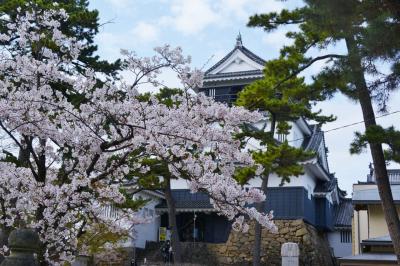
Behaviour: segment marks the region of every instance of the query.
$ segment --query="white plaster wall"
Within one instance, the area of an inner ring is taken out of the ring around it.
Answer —
[[[220,73],[229,73],[234,72],[247,71],[256,70],[258,69],[250,65],[240,57],[235,58],[232,62],[219,72]]]
[[[336,257],[344,257],[352,255],[352,243],[341,243],[340,231],[335,231],[327,234],[330,247],[333,249],[334,255]]]
[[[174,189],[188,189],[187,181],[183,179],[179,179],[175,180],[176,179],[172,180],[171,181],[171,188]]]
[[[133,235],[134,239],[130,241],[130,246],[140,248],[145,248],[146,241],[158,241],[158,232],[160,225],[161,221],[160,217],[155,214],[155,207],[160,201],[160,199],[142,193],[140,195],[142,198],[151,199],[151,201],[139,211],[144,217],[144,208],[147,208],[148,210],[152,210],[153,214],[153,220],[149,223],[138,225],[134,227],[132,235]]]
[[[297,187],[301,186],[304,187],[312,194],[314,190],[316,185],[316,181],[312,174],[305,167],[305,173],[298,177],[291,177],[289,183],[284,184],[285,187]],[[176,180],[171,180],[171,185],[172,189],[188,189],[187,181],[182,179]],[[281,178],[275,174],[271,174],[268,183],[268,187],[280,187]],[[262,182],[260,178],[255,178],[250,180],[246,187],[261,187],[261,182]]]
[[[312,193],[313,192],[316,185],[316,183],[315,179],[309,171],[305,167],[305,173],[302,175],[298,177],[291,177],[289,183],[285,183],[284,186],[287,187],[296,187],[300,186],[304,187]],[[281,179],[280,177],[275,174],[271,174],[269,178],[268,185],[268,187],[280,187]],[[260,178],[255,178],[250,180],[248,185],[246,186],[253,187],[260,187],[262,182]]]
[[[287,138],[289,142],[290,145],[295,147],[297,148],[301,146],[303,142],[304,135],[299,126],[295,123],[291,122],[290,124],[292,127],[290,133]]]
[[[257,69],[261,70],[265,67],[264,66],[257,63],[250,59],[244,54],[241,51],[237,50],[236,52],[232,54],[230,58],[229,58],[221,65],[217,68],[212,71],[211,70],[211,74],[224,73],[236,72],[252,70],[257,70]],[[242,62],[238,64],[234,61],[239,58]]]
[[[304,138],[304,135],[299,126],[295,123],[291,122],[290,124],[292,127],[289,134],[287,136],[287,140],[289,141],[289,145],[290,145],[297,148],[301,146],[303,142]],[[258,141],[254,139],[250,139],[247,146],[246,146],[245,150],[251,150],[260,149],[261,147]],[[259,129],[261,129],[266,123],[265,131],[269,131],[270,129],[270,123],[267,121],[263,121],[253,124],[253,125]],[[276,132],[274,136],[277,140],[278,139],[278,135]]]

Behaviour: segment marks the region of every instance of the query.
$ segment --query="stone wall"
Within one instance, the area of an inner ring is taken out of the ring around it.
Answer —
[[[300,265],[307,266],[334,266],[333,261],[331,256],[329,244],[325,236],[319,232],[312,226],[300,219],[298,220],[274,220],[279,230],[279,234],[273,234],[263,229],[262,238],[261,258],[263,265],[271,265],[269,266],[281,265],[281,257],[280,253],[281,245],[286,242],[294,242],[299,244],[300,252]],[[251,263],[252,257],[252,250],[254,239],[254,224],[252,224],[248,233],[239,233],[232,231],[228,239],[227,243],[221,244],[207,244],[209,252],[217,259],[220,265],[245,265]]]

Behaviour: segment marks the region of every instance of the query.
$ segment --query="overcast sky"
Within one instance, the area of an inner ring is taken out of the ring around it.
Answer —
[[[268,34],[259,29],[245,27],[249,16],[257,12],[260,13],[280,10],[285,7],[292,8],[301,1],[293,1],[283,2],[271,0],[91,0],[91,8],[99,9],[102,26],[96,40],[99,47],[99,54],[106,59],[113,60],[119,57],[120,48],[136,51],[138,55],[152,55],[152,48],[166,43],[176,46],[181,46],[185,54],[192,56],[193,67],[201,68],[206,64],[203,70],[207,69],[229,52],[234,46],[236,37],[240,31],[242,35],[243,43],[247,48],[266,60],[276,58],[282,45],[289,42],[285,35],[285,30],[280,30]],[[368,165],[371,160],[369,152],[358,155],[349,155],[349,146],[355,131],[363,131],[363,124],[325,133],[325,138],[329,151],[328,158],[331,172],[335,173],[339,181],[339,186],[351,195],[352,185],[358,181],[366,181],[366,176],[369,171]],[[337,116],[337,120],[324,126],[323,130],[329,130],[363,120],[359,105],[338,94],[334,99],[319,105],[325,114],[333,114]],[[400,119],[400,113],[396,113],[376,120],[384,126],[394,125],[398,130]],[[398,92],[391,96],[389,112],[400,110],[400,93]],[[163,78],[169,86],[178,86],[175,76],[166,73]],[[322,64],[317,64],[304,74],[308,75],[321,68]],[[338,52],[344,51],[343,44],[339,44],[334,50]],[[392,165],[388,168],[400,168],[398,165]]]

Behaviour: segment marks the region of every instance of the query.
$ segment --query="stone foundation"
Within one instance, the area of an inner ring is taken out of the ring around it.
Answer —
[[[275,266],[276,265],[281,265],[281,254],[280,256],[281,245],[286,242],[294,242],[299,244],[300,252],[300,265],[305,266],[333,266],[334,264],[330,251],[329,243],[325,236],[317,231],[313,226],[306,223],[301,220],[274,220],[279,230],[279,234],[273,234],[264,229],[262,232],[262,237],[261,258],[263,265]],[[246,265],[252,262],[252,251],[254,240],[254,224],[252,224],[248,233],[245,234],[232,231],[228,239],[227,243],[221,244],[207,244],[208,250],[218,261],[219,265]]]

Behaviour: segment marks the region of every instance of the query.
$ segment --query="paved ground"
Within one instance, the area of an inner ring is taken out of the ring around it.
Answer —
[[[158,262],[154,263],[149,262],[146,264],[142,264],[144,263],[137,265],[140,266],[206,266],[208,265],[200,264],[185,263],[181,264],[175,264],[169,263],[171,264],[166,263],[162,263]]]

